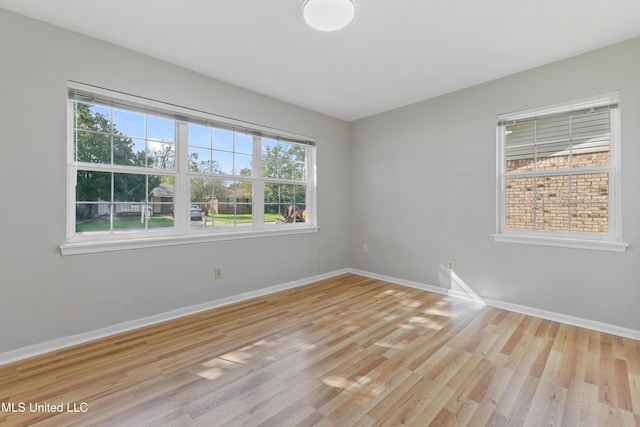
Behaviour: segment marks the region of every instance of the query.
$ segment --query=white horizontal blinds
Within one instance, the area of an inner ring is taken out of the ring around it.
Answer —
[[[573,112],[558,113],[545,116],[508,121],[504,123],[505,135],[505,159],[507,163],[507,172],[568,168],[577,166],[572,164],[573,157],[580,154],[608,152],[610,147],[610,110],[618,106],[614,104]],[[515,169],[513,163],[519,160],[519,166]]]
[[[316,146],[315,140],[287,132],[212,114],[203,111],[197,110],[117,92],[86,85],[69,83],[72,87],[68,89],[69,98],[84,103],[101,105],[160,116],[213,128],[224,129],[249,135],[274,139],[302,145]],[[109,95],[114,92],[119,98]]]

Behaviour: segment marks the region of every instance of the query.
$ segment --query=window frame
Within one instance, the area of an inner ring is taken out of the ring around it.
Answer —
[[[620,126],[619,92],[613,92],[607,94],[548,106],[497,115],[496,139],[497,151],[496,186],[496,233],[492,235],[494,241],[501,242],[563,247],[620,252],[624,252],[629,245],[622,242],[621,223],[621,188],[620,184],[621,168],[620,145],[621,147]],[[584,109],[601,107],[606,105],[613,106],[610,110],[609,166],[597,166],[585,168],[572,168],[519,172],[506,172],[506,122],[525,119],[537,119],[553,115],[567,115]],[[507,229],[506,224],[506,181],[510,178],[527,178],[564,175],[570,177],[593,173],[608,173],[608,212],[607,233],[595,233],[568,231],[555,231],[520,229]]]
[[[316,211],[316,139],[310,137],[174,105],[81,83],[69,81],[67,103],[67,223],[66,242],[60,245],[61,254],[67,255],[139,248],[252,238],[279,235],[310,233],[318,231]],[[172,176],[174,180],[174,225],[168,230],[141,231],[77,234],[76,229],[76,179],[78,169],[116,173],[122,172]],[[74,107],[76,102],[92,103],[99,105],[168,118],[175,121],[175,157],[173,170],[121,165],[77,162],[75,158],[75,114]],[[261,144],[262,138],[266,138],[305,146],[306,180],[291,182],[306,186],[306,201],[307,221],[281,224],[264,224],[264,183],[273,181],[262,176],[262,155]],[[193,230],[188,211],[191,204],[190,185],[191,177],[200,177],[208,179],[249,181],[253,183],[252,202],[252,224],[232,227],[212,227],[205,230]],[[252,176],[240,176],[236,170],[232,175],[213,173],[202,174],[189,170],[189,143],[187,137],[187,129],[190,123],[252,135]]]

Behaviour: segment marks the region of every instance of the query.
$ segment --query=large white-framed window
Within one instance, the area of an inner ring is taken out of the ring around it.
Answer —
[[[619,93],[611,93],[604,95],[541,108],[503,114],[497,116],[497,233],[493,235],[496,241],[570,247],[601,250],[624,251],[628,245],[621,242],[620,189],[620,132]]]
[[[291,133],[74,82],[69,82],[67,171],[68,175],[67,204],[67,242],[60,247],[63,254],[92,252],[216,240],[223,240],[281,234],[317,231],[315,193],[315,139]]]

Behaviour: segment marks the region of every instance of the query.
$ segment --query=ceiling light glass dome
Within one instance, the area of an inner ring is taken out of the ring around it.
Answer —
[[[305,0],[302,7],[304,19],[309,26],[317,30],[324,31],[334,31],[339,30],[347,26],[354,19],[356,11],[356,5],[355,0]]]

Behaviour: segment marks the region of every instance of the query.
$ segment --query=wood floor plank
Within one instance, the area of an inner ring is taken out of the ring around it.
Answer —
[[[131,426],[371,426],[378,425],[509,426],[513,425],[626,426],[640,425],[640,342],[536,318],[352,274],[345,274],[308,285],[169,321],[0,367],[0,424],[4,426]],[[87,412],[20,411],[18,404],[84,404]]]

